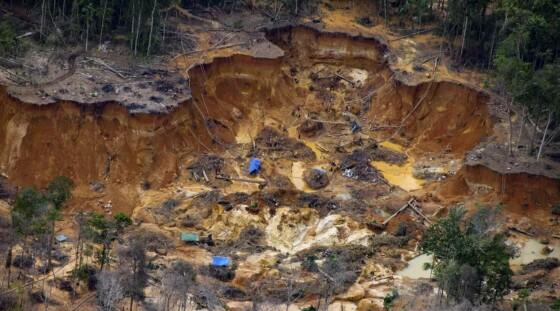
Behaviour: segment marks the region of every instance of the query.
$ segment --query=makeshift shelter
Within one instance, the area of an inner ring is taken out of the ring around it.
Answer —
[[[259,172],[261,168],[262,161],[259,159],[255,158],[251,158],[249,164],[249,174],[251,175],[259,173]]]
[[[186,232],[182,232],[180,237],[181,241],[186,242],[192,243],[199,242],[200,239],[198,234],[196,233]]]
[[[231,263],[231,261],[229,257],[221,256],[213,256],[211,265],[214,266],[222,267],[229,266]]]
[[[68,238],[67,236],[63,234],[60,234],[55,236],[56,241],[60,243],[65,242],[69,239]]]

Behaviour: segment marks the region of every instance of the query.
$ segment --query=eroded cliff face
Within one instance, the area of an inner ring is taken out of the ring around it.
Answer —
[[[115,103],[108,103],[88,106],[69,102],[62,102],[45,106],[39,106],[22,103],[8,96],[2,88],[0,111],[0,166],[13,182],[22,185],[43,185],[54,176],[67,175],[80,184],[103,180],[119,181],[131,183],[147,180],[157,186],[170,182],[174,178],[182,153],[200,150],[200,144],[191,142],[205,139],[203,135],[196,135],[195,130],[198,121],[187,105],[181,107],[172,114],[166,115],[130,115],[126,109]]]
[[[274,124],[286,131],[306,119],[312,118],[325,120],[349,116],[340,123],[356,120],[364,129],[365,135],[378,140],[391,138],[409,147],[411,153],[447,153],[459,159],[493,131],[487,107],[488,96],[458,83],[433,81],[411,86],[399,81],[387,65],[385,45],[373,38],[352,37],[344,34],[324,33],[306,27],[289,27],[268,31],[267,38],[285,51],[284,57],[273,59],[238,55],[215,59],[210,63],[188,68],[189,85],[193,97],[168,114],[131,114],[119,103],[87,104],[64,102],[42,106],[23,103],[9,96],[4,89],[0,89],[0,169],[17,185],[43,185],[55,176],[67,175],[81,185],[100,181],[140,191],[140,184],[148,182],[153,187],[164,187],[183,174],[187,159],[198,153],[222,152],[237,143],[250,143],[262,128]]]

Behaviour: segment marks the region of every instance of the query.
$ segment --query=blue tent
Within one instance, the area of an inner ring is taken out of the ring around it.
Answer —
[[[255,158],[251,158],[249,164],[249,174],[253,175],[254,174],[258,173],[260,171],[262,162],[260,159]]]
[[[213,256],[211,265],[214,266],[229,266],[231,262],[230,258],[229,257],[221,256]]]

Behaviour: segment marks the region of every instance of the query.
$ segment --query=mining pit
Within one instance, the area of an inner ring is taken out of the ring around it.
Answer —
[[[137,228],[160,233],[175,241],[174,247],[155,261],[162,264],[179,257],[200,266],[207,265],[211,255],[228,255],[237,265],[232,278],[208,280],[217,288],[237,289],[238,296],[228,298],[232,307],[241,306],[255,294],[254,290],[281,295],[282,273],[291,272],[303,288],[321,287],[311,275],[320,273],[304,265],[309,255],[323,261],[334,250],[347,268],[334,292],[337,304],[350,310],[366,299],[381,308],[382,298],[392,287],[408,285],[416,271],[400,273],[416,255],[415,249],[425,227],[424,219],[416,213],[402,213],[383,226],[385,220],[410,200],[417,202],[422,214],[432,218],[444,214],[448,207],[461,202],[471,207],[478,203],[491,205],[506,204],[508,225],[522,226],[536,236],[552,232],[549,208],[560,200],[560,181],[556,178],[523,170],[503,172],[484,160],[484,151],[476,162],[468,157],[475,151],[503,141],[498,133],[501,120],[491,108],[490,93],[453,81],[432,77],[414,84],[391,66],[393,56],[384,40],[371,36],[323,31],[304,25],[268,28],[256,44],[267,47],[253,55],[236,53],[195,64],[178,60],[173,64],[183,75],[191,96],[167,111],[142,110],[114,101],[83,103],[65,100],[41,105],[22,102],[5,87],[0,88],[0,171],[13,186],[44,185],[55,176],[66,175],[78,184],[67,213],[95,210],[110,214],[122,211],[132,216]],[[177,240],[184,230],[214,237],[215,245],[186,245]],[[247,173],[250,158],[262,159],[261,171],[255,176]],[[311,290],[300,305],[315,297]],[[66,227],[69,236],[76,233]]]

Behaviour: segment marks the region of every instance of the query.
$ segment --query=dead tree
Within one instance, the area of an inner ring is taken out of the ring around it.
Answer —
[[[112,311],[117,310],[118,303],[124,298],[124,290],[122,282],[122,276],[120,273],[111,271],[103,271],[98,275],[97,292],[97,305],[101,311]]]
[[[161,295],[162,299],[160,302],[159,310],[163,311],[174,310],[186,310],[189,302],[189,298],[192,294],[193,286],[195,282],[196,273],[193,267],[189,263],[179,260],[174,262],[162,273],[161,282]]]

